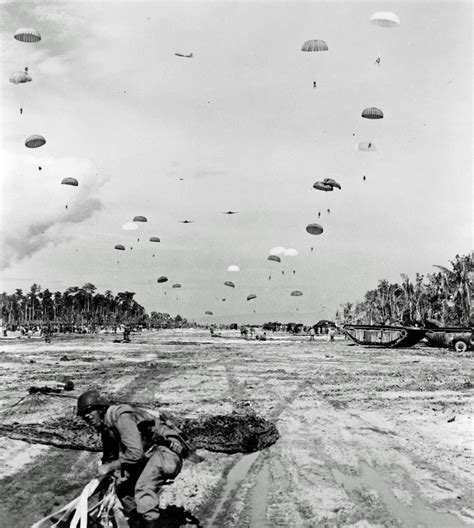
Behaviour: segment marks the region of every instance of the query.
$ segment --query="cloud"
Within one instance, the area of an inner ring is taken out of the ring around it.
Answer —
[[[37,166],[33,165],[28,156],[10,157],[6,162],[5,178],[2,184],[2,220],[0,269],[5,269],[51,245],[57,245],[71,239],[71,226],[85,221],[103,208],[103,204],[98,192],[106,180],[96,174],[89,160],[73,158],[43,158],[41,162],[45,170],[40,172]],[[65,175],[76,178],[79,182],[79,188],[60,184]]]

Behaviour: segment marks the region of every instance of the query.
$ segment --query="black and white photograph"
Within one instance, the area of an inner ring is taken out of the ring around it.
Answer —
[[[474,528],[474,477],[473,126],[473,3],[469,0],[0,0],[0,528]]]

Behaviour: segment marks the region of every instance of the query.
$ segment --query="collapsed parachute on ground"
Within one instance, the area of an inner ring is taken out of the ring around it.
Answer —
[[[160,242],[160,238],[158,237],[150,237],[149,240],[151,242]]]
[[[25,141],[25,146],[29,148],[37,148],[43,146],[46,142],[45,138],[43,136],[39,135],[33,135],[28,137]]]
[[[255,294],[251,294],[247,296],[247,301],[249,301],[255,299],[257,296]]]
[[[329,178],[325,178],[322,183],[326,185],[329,185],[333,187],[333,188],[335,187],[339,189],[341,189],[341,185],[333,179]]]
[[[205,311],[205,314],[208,315],[213,315],[213,312],[211,311]]]
[[[313,188],[315,188],[315,189],[327,192],[333,191],[333,186],[320,181],[318,181],[313,184]]]
[[[120,250],[124,251],[125,249],[125,248],[122,244],[118,244],[116,245],[115,245],[114,249],[119,250]]]
[[[271,254],[267,258],[267,260],[273,261],[281,263],[281,260],[279,256]]]
[[[316,223],[311,223],[313,224],[308,224],[306,227],[306,231],[311,234],[315,235],[319,235],[323,233],[323,231],[324,231],[322,226]]]
[[[392,28],[400,26],[400,19],[395,13],[391,12],[376,12],[370,17],[369,21],[374,24],[381,27],[388,28]]]
[[[297,250],[292,248],[289,248],[285,250],[284,255],[287,256],[296,256],[298,255],[298,251]]]
[[[379,109],[375,107],[368,107],[363,110],[361,115],[363,118],[372,119],[382,119],[384,116],[382,110]]]
[[[300,291],[296,290],[294,291],[292,291],[290,295],[293,296],[301,296],[304,294]]]
[[[309,40],[305,42],[302,46],[301,51],[307,52],[326,51],[328,50],[328,47],[325,41],[316,39],[317,40]]]
[[[78,186],[78,180],[74,178],[70,177],[65,177],[61,182],[61,184],[73,186]]]
[[[147,222],[147,218],[143,216],[136,216],[133,218],[133,222]]]
[[[173,283],[172,288],[178,289],[176,288],[181,288],[181,284],[177,283],[175,284],[174,285]]]
[[[125,223],[122,227],[123,230],[130,231],[138,229],[138,225],[133,222],[127,222],[129,223]]]
[[[12,73],[8,81],[14,84],[18,84],[22,83],[31,82],[32,80],[31,76],[26,72],[24,71],[19,71]]]
[[[14,37],[16,40],[27,43],[33,43],[37,42],[41,40],[41,35],[36,29],[32,28],[20,28],[15,32]]]
[[[168,278],[165,276],[160,276],[157,280],[158,283],[163,283],[168,281]]]
[[[227,268],[229,272],[237,272],[241,269],[237,266],[235,265],[231,265]]]
[[[360,151],[366,152],[375,151],[377,150],[375,144],[371,142],[360,142],[356,145],[356,149]]]
[[[226,281],[225,280],[224,285],[234,288],[235,286],[235,284],[231,281]]]

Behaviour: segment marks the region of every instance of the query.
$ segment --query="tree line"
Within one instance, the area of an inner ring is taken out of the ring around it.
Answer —
[[[454,260],[450,261],[450,267],[435,265],[436,272],[425,275],[417,274],[413,283],[406,274],[401,274],[401,282],[391,283],[385,279],[380,281],[375,289],[367,291],[362,301],[354,303],[348,302],[342,305],[336,314],[336,323],[341,324],[397,324],[409,326],[417,325],[422,326],[436,325],[443,326],[473,326],[474,314],[471,302],[471,292],[474,273],[473,259],[472,255],[462,256],[456,255]]]
[[[98,327],[110,327],[126,325],[152,327],[170,327],[187,325],[187,321],[178,315],[174,319],[167,313],[151,312],[151,317],[147,314],[145,308],[134,299],[135,293],[127,291],[114,294],[108,289],[104,293],[96,292],[97,288],[92,283],[87,283],[81,287],[74,286],[67,288],[64,292],[58,291],[52,292],[47,288],[43,290],[40,285],[34,283],[30,288],[29,292],[25,293],[21,289],[17,289],[13,294],[2,293],[0,299],[2,326],[11,328],[20,326],[37,325],[56,325],[78,327],[87,327],[92,330]]]

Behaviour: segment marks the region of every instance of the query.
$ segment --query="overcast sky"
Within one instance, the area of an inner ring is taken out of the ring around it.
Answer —
[[[2,291],[27,290],[33,282],[54,291],[91,282],[100,290],[131,291],[147,309],[200,318],[206,309],[223,316],[246,313],[296,313],[331,318],[341,303],[359,300],[382,279],[400,281],[400,274],[433,273],[433,264],[448,265],[457,253],[466,254],[472,249],[472,2],[451,0],[443,2],[83,2],[1,3],[1,26],[2,242]],[[383,29],[368,22],[375,11],[392,11],[400,17],[400,28]],[[12,37],[19,27],[36,27],[43,39],[37,43],[21,43]],[[297,257],[282,257],[281,265],[266,259],[275,245],[298,250]],[[300,47],[308,39],[326,40],[328,52],[303,53]],[[16,86],[8,81],[10,74],[27,66],[34,81]],[[327,193],[312,189],[314,181],[333,178],[343,187]],[[23,141],[32,134],[42,134],[48,142],[42,148],[27,149]],[[360,116],[366,106],[383,109],[384,120],[367,120]],[[149,219],[132,232],[121,228],[137,214]],[[305,226],[316,221],[325,229],[321,236],[308,235]],[[377,151],[361,152],[355,148],[359,141],[372,141]],[[78,188],[60,184],[64,177],[78,178]],[[231,263],[240,266],[238,274],[226,271]],[[161,274],[170,278],[166,285],[155,282]],[[290,297],[291,290],[302,290],[303,297]],[[193,58],[178,58],[175,53],[193,53]],[[115,251],[114,244],[124,244],[126,251]],[[161,243],[148,242],[150,236],[160,237]],[[222,285],[232,279],[235,290]],[[222,215],[227,210],[239,211],[237,215]],[[258,298],[247,303],[250,292]]]

